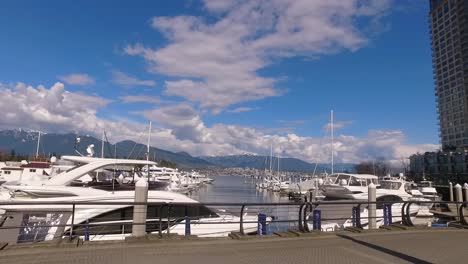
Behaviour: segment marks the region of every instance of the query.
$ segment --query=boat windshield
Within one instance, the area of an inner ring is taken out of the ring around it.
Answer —
[[[367,186],[367,182],[366,179],[353,177],[350,177],[349,182],[349,186],[365,186],[363,187]]]
[[[417,185],[420,187],[432,187],[432,182],[428,181],[422,181]]]
[[[401,187],[402,183],[401,182],[389,181],[382,181],[380,184],[381,189],[384,189],[397,190]]]
[[[335,184],[340,184],[344,179],[348,184],[350,180],[350,176],[348,175],[341,174],[337,176],[335,182]]]

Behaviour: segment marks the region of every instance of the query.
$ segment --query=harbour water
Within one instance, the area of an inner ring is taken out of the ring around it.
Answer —
[[[203,203],[283,203],[291,205],[264,207],[266,206],[250,206],[245,209],[248,214],[264,214],[274,217],[276,223],[269,225],[267,232],[269,234],[280,231],[285,231],[289,229],[297,229],[297,224],[299,206],[294,205],[294,201],[290,201],[287,196],[281,196],[279,192],[274,192],[263,189],[256,188],[255,184],[251,179],[238,176],[216,176],[213,184],[207,184],[192,192],[189,196]],[[240,206],[235,206],[225,207],[217,206],[218,209],[222,209],[237,215],[240,213]]]
[[[288,196],[282,196],[277,192],[273,192],[262,189],[257,189],[251,179],[237,176],[218,176],[213,178],[215,179],[214,183],[205,185],[196,190],[189,195],[192,198],[204,203],[277,203],[281,202],[288,203],[289,201]]]

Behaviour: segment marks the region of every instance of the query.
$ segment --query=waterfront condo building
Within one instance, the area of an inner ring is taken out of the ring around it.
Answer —
[[[433,64],[433,68],[435,84],[435,94],[437,98],[438,115],[439,123],[439,133],[442,146],[444,150],[468,149],[468,0],[430,0],[430,29],[432,44]]]

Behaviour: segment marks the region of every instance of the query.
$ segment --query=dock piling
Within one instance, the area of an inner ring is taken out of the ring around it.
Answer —
[[[463,189],[465,200],[465,202],[468,202],[468,183],[466,183],[463,185]]]
[[[146,230],[147,208],[147,204],[146,206],[148,195],[148,183],[143,176],[135,185],[135,197],[134,199],[135,203],[140,203],[134,205],[133,216],[132,237],[142,237],[146,235]],[[140,204],[144,202],[146,204]]]
[[[453,186],[453,185],[450,181],[449,183],[449,192],[450,202],[453,202],[454,201]]]

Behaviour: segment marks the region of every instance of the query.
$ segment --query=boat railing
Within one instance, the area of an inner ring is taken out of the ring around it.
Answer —
[[[468,202],[428,201],[379,201],[375,202],[350,200],[293,202],[289,203],[170,203],[98,202],[44,202],[26,201],[0,202],[0,243],[3,231],[16,229],[23,239],[18,238],[18,242],[33,241],[37,238],[49,234],[51,229],[57,230],[56,237],[72,239],[78,237],[86,240],[93,236],[116,234],[131,236],[133,226],[146,224],[146,234],[151,235],[158,235],[162,237],[173,232],[182,235],[196,234],[194,228],[207,230],[222,225],[238,226],[231,231],[239,236],[254,235],[270,235],[285,232],[322,232],[354,229],[359,230],[369,228],[369,224],[373,219],[378,222],[378,227],[387,228],[397,224],[409,227],[422,224],[426,226],[456,226],[468,227],[467,216]],[[139,223],[133,222],[133,207],[142,205],[147,207],[147,222]],[[86,214],[94,210],[106,211],[99,218],[87,218]],[[369,215],[370,205],[375,205],[377,212],[374,217]],[[425,216],[418,216],[424,206],[427,210]],[[439,221],[433,225],[436,217]],[[14,221],[13,217],[21,217]],[[213,210],[209,208],[215,208],[220,210]],[[226,212],[239,212],[234,214]]]

